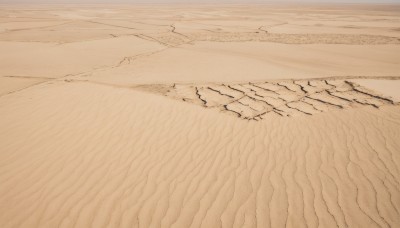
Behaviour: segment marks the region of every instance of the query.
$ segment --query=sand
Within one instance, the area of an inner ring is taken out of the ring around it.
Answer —
[[[365,5],[299,5],[257,5],[232,5],[4,5],[0,5],[0,227],[306,227],[400,227],[400,10],[399,6]]]

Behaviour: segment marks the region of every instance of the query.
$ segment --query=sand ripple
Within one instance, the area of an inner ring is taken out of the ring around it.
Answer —
[[[71,83],[43,84],[0,99],[0,221],[1,227],[262,227],[398,227],[400,206],[400,145],[397,139],[400,134],[399,106],[365,107],[329,112],[323,115],[304,115],[297,118],[282,118],[272,116],[261,122],[245,121],[198,106],[128,89],[79,82]],[[275,85],[280,90],[295,89],[295,84]],[[228,87],[210,87],[228,95]],[[234,97],[241,92],[232,89],[229,95]],[[198,92],[205,97],[205,91],[211,89],[203,88]],[[314,88],[312,83],[305,90]]]

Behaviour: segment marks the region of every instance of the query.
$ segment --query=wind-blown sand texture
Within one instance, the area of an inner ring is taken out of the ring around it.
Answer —
[[[400,6],[362,5],[335,6],[331,5],[201,5],[144,5],[40,6],[4,5],[0,8],[0,227],[300,227],[400,227]]]

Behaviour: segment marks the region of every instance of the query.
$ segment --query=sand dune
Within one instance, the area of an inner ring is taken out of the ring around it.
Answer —
[[[0,78],[0,96],[3,95],[11,93],[18,92],[18,91],[43,82],[50,79],[50,78],[31,77],[19,76],[4,76]]]
[[[227,115],[163,97],[126,89],[78,82],[43,85],[21,92],[19,96],[0,101],[2,155],[1,164],[1,222],[3,227],[147,227],[151,226],[176,227],[304,227],[309,226],[338,227],[396,227],[399,223],[399,143],[396,137],[400,134],[398,106],[378,109],[366,107],[293,118],[268,117],[261,122],[249,122]]]
[[[278,79],[294,79],[317,78],[341,76],[346,77],[352,76],[375,77],[399,76],[400,54],[400,45],[341,45],[311,44],[305,45],[279,44],[264,42],[235,42],[231,43],[211,42],[200,42],[192,45],[183,45],[176,48],[166,48],[146,56],[134,56],[117,68],[104,69],[87,73],[83,80],[89,76],[93,80],[123,85],[132,84],[184,83],[194,82],[198,83],[217,82],[221,83],[232,82],[255,81]]]
[[[242,6],[237,5],[123,6],[109,5],[84,6],[38,6],[9,5],[0,7],[0,227],[178,227],[400,227],[400,50],[400,15],[397,6],[349,5],[345,7],[313,5],[297,7],[286,5]]]

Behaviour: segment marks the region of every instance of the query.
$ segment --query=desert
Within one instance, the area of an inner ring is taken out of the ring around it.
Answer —
[[[400,4],[319,4],[271,3],[267,4],[0,4],[0,227],[96,227],[208,227],[400,227]]]

